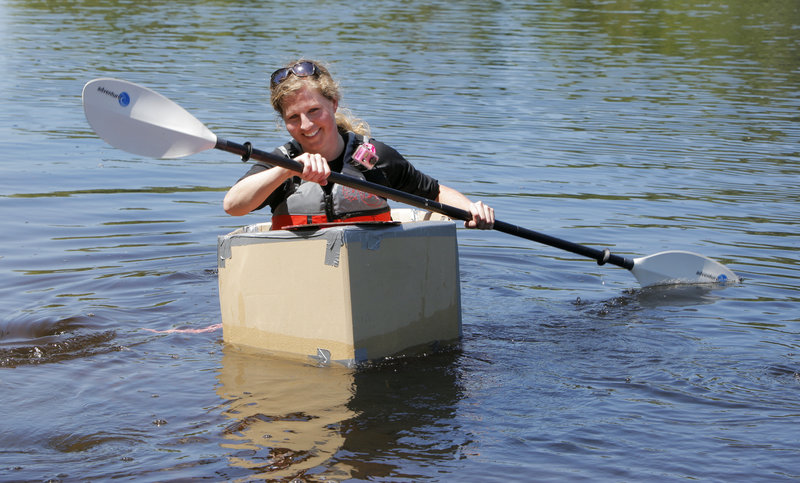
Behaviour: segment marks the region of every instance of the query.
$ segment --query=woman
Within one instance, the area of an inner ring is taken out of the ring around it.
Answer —
[[[330,186],[326,181],[332,170],[460,208],[472,214],[472,219],[464,224],[469,228],[491,229],[494,222],[494,210],[480,201],[474,203],[459,192],[418,171],[393,148],[369,138],[368,126],[362,122],[347,116],[339,109],[340,93],[337,85],[326,68],[317,62],[301,60],[273,72],[270,80],[271,104],[283,120],[292,140],[275,151],[303,163],[303,172],[299,174],[288,169],[257,163],[226,193],[223,204],[226,213],[241,216],[268,205],[273,209],[272,228],[277,229],[290,225],[338,221],[390,220],[386,199],[338,185]],[[352,156],[361,152],[375,153],[374,168],[368,161],[360,165]]]

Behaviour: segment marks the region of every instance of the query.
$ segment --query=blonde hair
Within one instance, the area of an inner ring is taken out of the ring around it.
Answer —
[[[271,104],[275,111],[283,118],[284,112],[283,104],[288,97],[294,94],[304,87],[309,86],[315,89],[327,99],[339,103],[341,98],[339,84],[334,80],[329,71],[322,63],[307,59],[300,59],[285,65],[287,69],[301,62],[312,62],[317,70],[313,76],[298,77],[292,74],[287,77],[277,85],[270,85],[271,94],[270,99]],[[352,115],[349,109],[338,107],[335,117],[337,128],[342,132],[352,131],[357,134],[368,137],[370,133],[369,125],[364,121]]]

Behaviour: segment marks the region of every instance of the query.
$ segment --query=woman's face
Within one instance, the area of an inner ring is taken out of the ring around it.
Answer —
[[[288,132],[303,148],[306,153],[317,153],[329,160],[335,159],[340,153],[343,148],[343,141],[337,130],[335,115],[339,102],[330,100],[325,97],[314,88],[306,86],[294,94],[286,98],[283,103],[283,119]]]

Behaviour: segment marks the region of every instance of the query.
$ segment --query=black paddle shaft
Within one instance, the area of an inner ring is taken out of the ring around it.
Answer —
[[[465,221],[471,221],[472,217],[470,213],[464,210],[422,197],[335,172],[331,172],[328,180],[335,183],[413,206],[422,209],[442,214],[454,219]],[[596,260],[599,265],[608,263],[631,270],[635,264],[632,259],[613,254],[608,249],[600,250],[564,240],[498,220],[496,220],[492,229],[511,235],[523,238],[567,251]],[[241,145],[218,137],[215,148],[241,156],[243,161],[247,161],[251,158],[271,165],[278,166],[297,172],[302,172],[303,167],[302,163],[277,155],[256,149],[249,143]]]

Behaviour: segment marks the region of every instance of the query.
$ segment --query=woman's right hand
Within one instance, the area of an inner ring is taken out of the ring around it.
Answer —
[[[304,153],[294,159],[303,164],[303,171],[299,176],[304,180],[317,183],[323,186],[327,185],[327,179],[331,172],[329,165],[326,159],[319,154]]]
[[[227,192],[223,201],[223,208],[229,215],[240,216],[249,213],[263,203],[271,193],[281,185],[285,180],[298,175],[296,172],[277,166],[242,179],[238,182]],[[294,159],[303,164],[303,172],[299,174],[302,179],[317,183],[323,186],[327,184],[327,179],[331,171],[326,159],[318,154],[305,153]]]

